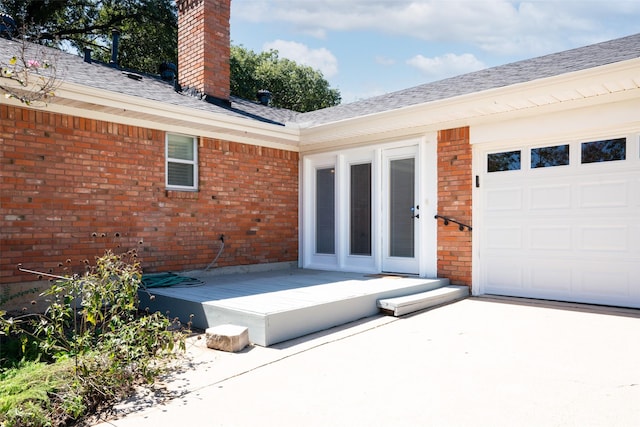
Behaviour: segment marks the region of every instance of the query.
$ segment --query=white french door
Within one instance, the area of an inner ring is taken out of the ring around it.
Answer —
[[[436,241],[437,223],[434,219],[437,199],[437,181],[436,134],[420,140],[404,141],[370,147],[304,156],[303,162],[303,179],[301,241],[302,267],[330,270],[378,273],[414,274],[423,277],[437,277],[437,248]]]
[[[382,271],[396,273],[419,274],[420,270],[419,255],[420,217],[419,194],[419,183],[417,179],[419,168],[418,145],[400,148],[383,150],[382,188]]]

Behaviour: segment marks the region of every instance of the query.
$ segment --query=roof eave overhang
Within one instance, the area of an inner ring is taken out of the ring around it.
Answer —
[[[265,122],[160,102],[76,84],[63,82],[55,91],[55,96],[49,99],[46,105],[33,104],[29,108],[37,108],[52,112],[134,126],[144,127],[166,131],[213,138],[298,152],[299,130]],[[22,105],[17,100],[6,100],[5,102],[17,105]]]
[[[420,135],[434,131],[490,122],[519,118],[640,97],[640,58],[518,84],[421,104],[301,129],[300,152],[310,153]]]

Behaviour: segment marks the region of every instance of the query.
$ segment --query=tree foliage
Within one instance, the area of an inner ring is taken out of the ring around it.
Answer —
[[[241,46],[232,46],[230,62],[231,72],[231,93],[244,99],[256,99],[259,90],[269,90],[272,94],[271,105],[301,112],[306,112],[337,105],[341,102],[341,96],[339,90],[331,88],[321,72],[308,66],[300,65],[286,58],[280,58],[278,52],[274,50],[260,53],[256,53]]]
[[[112,29],[117,28],[121,34],[119,49],[118,62],[121,67],[146,72],[156,73],[161,62],[166,61],[177,62],[177,14],[174,1],[168,0],[3,0],[0,11],[12,15],[18,25],[29,38],[54,47],[72,47],[81,53],[85,47],[92,49],[92,57],[107,63],[111,57],[112,37]]]
[[[0,0],[0,11],[14,17],[18,27],[33,41],[60,48],[75,48],[80,54],[86,46],[92,50],[92,58],[108,63],[111,57],[112,29],[116,28],[120,30],[118,63],[121,67],[148,73],[157,73],[159,65],[164,61],[177,63],[177,13],[175,1],[169,0]],[[277,51],[256,53],[241,46],[232,46],[230,63],[231,73],[231,94],[249,100],[256,100],[258,90],[269,90],[272,94],[271,105],[302,112],[338,105],[342,99],[339,90],[330,87],[320,71],[280,57]]]

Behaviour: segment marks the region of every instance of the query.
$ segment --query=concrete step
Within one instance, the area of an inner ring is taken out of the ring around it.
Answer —
[[[465,286],[448,285],[435,289],[424,292],[402,296],[391,298],[379,299],[376,306],[383,312],[395,316],[400,316],[428,308],[466,298],[469,294],[469,288]]]

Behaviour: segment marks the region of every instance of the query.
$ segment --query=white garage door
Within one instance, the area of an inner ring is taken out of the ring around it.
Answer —
[[[485,293],[633,307],[640,307],[640,152],[638,136],[540,146],[520,146],[481,151],[483,172],[478,176],[480,213],[474,232],[479,239],[479,250],[481,291]]]

